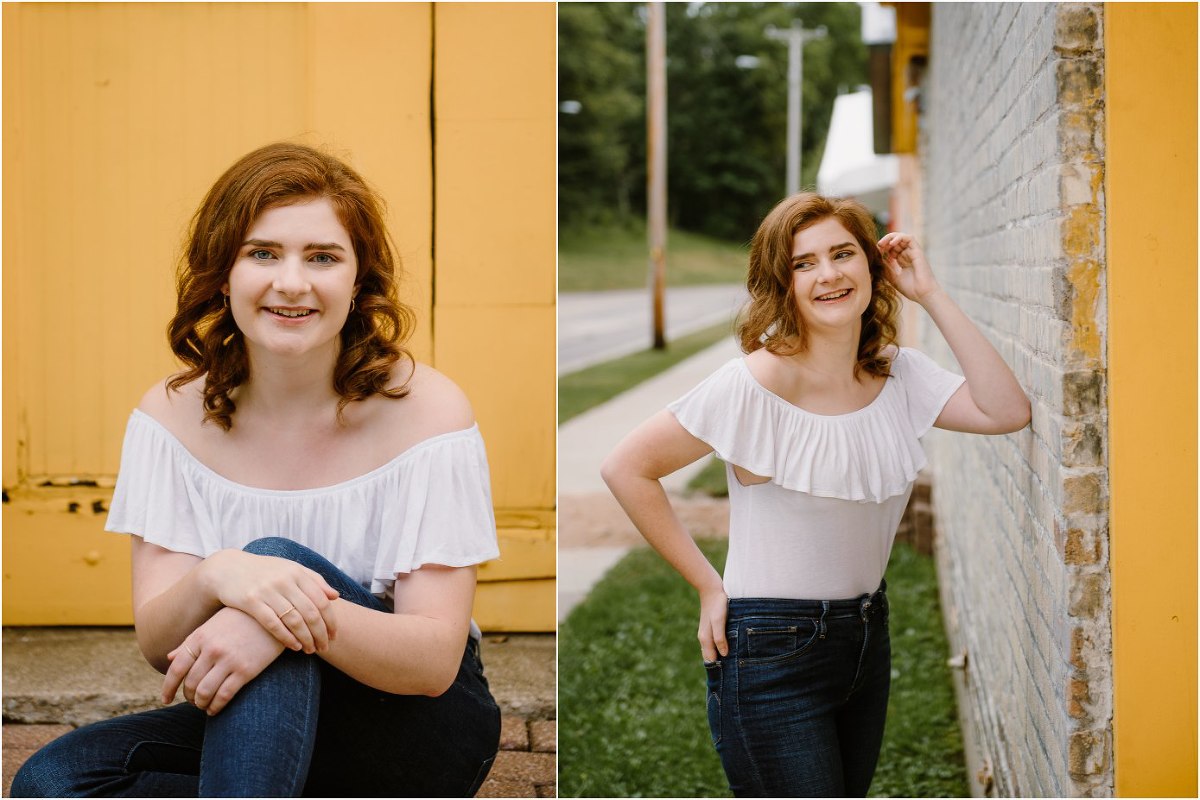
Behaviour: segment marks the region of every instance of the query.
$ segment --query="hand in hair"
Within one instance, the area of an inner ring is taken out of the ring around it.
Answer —
[[[877,243],[884,261],[887,279],[908,300],[920,303],[941,289],[939,284],[934,276],[922,250],[914,237],[906,233],[894,232],[886,235]]]
[[[333,600],[339,595],[317,572],[286,559],[253,554],[233,549],[219,551],[208,558],[212,592],[222,605],[241,610],[253,618],[268,632],[285,647],[310,653],[325,651],[336,634]]]

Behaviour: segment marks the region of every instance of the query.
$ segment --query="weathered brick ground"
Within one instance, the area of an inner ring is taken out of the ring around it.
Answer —
[[[490,774],[478,793],[478,797],[554,797],[556,793],[556,720],[528,720],[513,715],[502,718],[501,750]],[[73,729],[70,725],[44,725],[4,724],[3,729],[3,797],[9,797],[12,777],[29,756],[45,744]]]

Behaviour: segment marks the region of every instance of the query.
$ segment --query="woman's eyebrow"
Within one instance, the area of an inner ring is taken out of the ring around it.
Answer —
[[[834,245],[829,248],[829,252],[848,247],[854,246],[852,242],[844,242],[839,244]],[[794,254],[792,257],[793,260],[797,260],[814,257],[815,253],[805,253],[803,254]]]
[[[303,248],[306,250],[335,250],[345,252],[345,248],[341,245],[335,242],[326,242],[324,243],[309,243]],[[249,239],[244,241],[242,246],[268,247],[283,248],[282,243],[274,241],[258,239]]]

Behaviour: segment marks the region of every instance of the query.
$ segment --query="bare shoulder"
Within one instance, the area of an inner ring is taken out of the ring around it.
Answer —
[[[389,415],[396,421],[402,421],[409,434],[408,438],[414,437],[421,439],[470,428],[476,422],[471,404],[466,395],[454,381],[429,365],[417,362],[399,367],[395,385],[399,385],[407,377],[408,394],[401,401],[385,403]]]
[[[141,411],[153,418],[177,436],[186,428],[192,426],[203,417],[203,376],[177,389],[170,389],[167,384],[173,376],[167,376],[150,387],[143,396],[137,407]]]
[[[769,351],[764,347],[754,351],[745,357],[746,364],[751,374],[759,384],[777,394],[786,394],[796,380],[796,371],[790,365],[787,360]]]

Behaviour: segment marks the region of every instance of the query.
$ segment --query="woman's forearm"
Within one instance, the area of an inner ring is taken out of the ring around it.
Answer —
[[[967,386],[977,408],[997,425],[997,431],[1005,432],[1019,429],[1028,423],[1030,418],[1030,402],[1009,367],[988,340],[943,289],[939,288],[919,300],[949,345],[966,379]]]
[[[178,646],[185,638],[223,607],[211,590],[207,573],[211,567],[207,562],[185,554],[172,554],[174,564],[159,563],[160,570],[173,572],[179,576],[161,592],[134,606],[135,629],[139,648],[148,662],[161,673],[165,673],[170,665],[166,655]]]
[[[338,632],[328,649],[318,654],[332,665],[356,680],[379,690],[396,694],[437,696],[449,688],[457,675],[467,638],[467,625],[411,614],[378,611],[340,599],[333,602],[338,624]]]
[[[700,593],[724,588],[721,577],[700,550],[678,519],[659,480],[623,470],[618,464],[606,462],[602,475],[612,493],[646,541]]]

